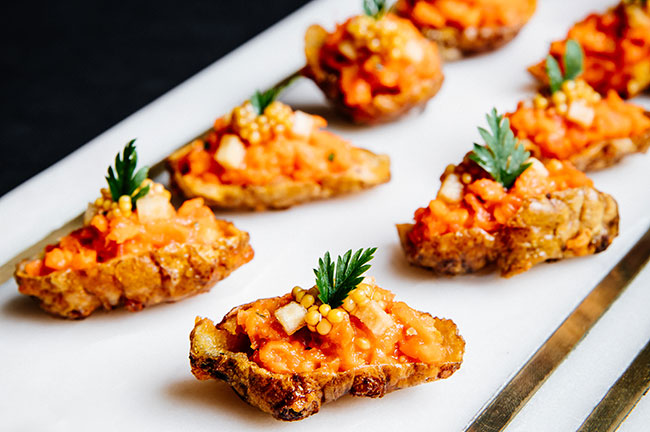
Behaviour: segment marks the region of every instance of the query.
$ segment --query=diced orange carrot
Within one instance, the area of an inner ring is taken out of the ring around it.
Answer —
[[[424,1],[417,1],[413,7],[412,16],[419,24],[438,28],[444,26],[446,21],[445,17],[441,13],[434,5]]]
[[[79,252],[74,255],[71,261],[70,266],[73,270],[77,270],[84,269],[91,267],[96,264],[97,253],[93,250],[82,248]]]
[[[497,182],[490,179],[481,179],[474,182],[468,186],[468,190],[474,193],[480,197],[484,201],[489,201],[496,202],[502,200],[506,194],[505,190],[501,184]]]
[[[44,263],[46,267],[56,270],[64,269],[68,264],[68,257],[61,248],[54,248],[45,254],[45,259]]]
[[[100,214],[96,214],[91,220],[90,225],[96,228],[99,232],[103,233],[107,231],[108,227],[108,222],[105,216],[104,216]]]
[[[141,233],[142,229],[138,224],[127,218],[121,217],[117,217],[110,221],[110,231],[106,238],[120,244],[125,242],[125,241],[134,237]]]
[[[37,259],[29,262],[25,265],[25,269],[26,273],[33,276],[39,276],[43,267],[43,260],[39,259]]]

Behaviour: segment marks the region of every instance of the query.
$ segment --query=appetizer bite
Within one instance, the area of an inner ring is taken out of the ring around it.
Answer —
[[[197,317],[191,334],[190,360],[193,374],[199,379],[220,379],[226,381],[242,399],[281,420],[300,420],[318,412],[322,404],[335,400],[349,393],[355,396],[380,397],[391,391],[449,377],[461,366],[465,343],[452,320],[435,318],[394,299],[394,294],[378,286],[372,277],[362,278],[376,249],[358,250],[353,256],[351,250],[336,260],[336,268],[328,252],[319,262],[316,273],[316,285],[307,291],[295,286],[287,295],[260,300],[233,308],[217,326],[210,319]]]
[[[551,159],[544,163],[532,157],[515,138],[509,126],[509,121],[494,110],[487,118],[491,133],[479,127],[480,134],[486,142],[486,146],[474,145],[474,150],[468,154],[460,165],[449,165],[441,178],[441,187],[436,198],[415,212],[415,223],[396,225],[408,261],[415,265],[427,268],[441,274],[454,275],[475,272],[495,264],[505,278],[525,271],[538,263],[597,253],[606,249],[618,233],[618,205],[611,196],[595,189],[591,180],[566,161]]]
[[[217,119],[212,130],[205,136],[176,151],[167,160],[173,183],[188,197],[203,197],[209,206],[230,209],[253,209],[257,210],[285,208],[304,202],[362,190],[390,180],[390,162],[388,156],[375,154],[366,150],[354,147],[347,141],[325,130],[326,121],[321,117],[294,110],[275,99],[284,87],[280,86],[255,95],[227,115]]]
[[[136,172],[137,156],[133,139],[124,149],[122,157],[118,154],[115,161],[115,169],[109,166],[107,179],[109,188],[101,189],[101,196],[89,205],[84,217],[84,226],[63,237],[58,243],[46,247],[41,257],[23,261],[16,267],[15,278],[20,292],[36,299],[44,310],[60,317],[74,319],[85,318],[98,308],[109,310],[124,305],[129,311],[138,311],[147,306],[163,302],[173,302],[208,290],[217,282],[254,257],[247,233],[239,230],[231,223],[217,219],[201,198],[185,201],[177,211],[170,203],[170,193],[161,185],[147,178],[148,168],[144,167]]]
[[[583,80],[583,53],[579,43],[570,39],[566,44],[562,71],[557,61],[552,56],[548,56],[545,67],[549,85],[543,94],[537,94],[532,102],[520,102],[515,112],[508,115],[514,133],[537,158],[548,159],[555,158],[572,162],[574,166],[583,171],[601,169],[614,164],[628,154],[645,152],[650,144],[650,115],[644,112],[643,108],[623,101],[614,90],[609,90],[604,98]]]
[[[443,80],[440,57],[437,46],[423,37],[410,21],[385,12],[385,0],[364,0],[365,15],[354,16],[341,24],[330,34],[319,25],[313,25],[307,30],[305,38],[305,50],[307,65],[302,72],[315,82],[342,113],[356,123],[374,123],[392,120],[404,114],[415,107],[423,105],[438,92]]]
[[[536,0],[398,0],[394,8],[399,15],[409,19],[416,25],[427,38],[438,43],[441,47],[443,57],[447,60],[454,60],[464,55],[478,53],[493,50],[505,44],[514,38],[533,15],[536,7]]]
[[[605,96],[612,89],[624,98],[632,97],[640,93],[650,85],[650,3],[646,0],[622,0],[618,5],[602,14],[593,13],[574,25],[569,31],[566,40],[552,42],[549,53],[557,62],[564,53],[569,39],[577,40],[585,50],[585,72],[582,78],[599,93]],[[546,82],[545,59],[528,69],[539,80]]]

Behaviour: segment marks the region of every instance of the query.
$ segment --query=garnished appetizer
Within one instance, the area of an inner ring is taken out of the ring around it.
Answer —
[[[536,0],[398,0],[395,6],[395,11],[400,15],[411,20],[422,32],[426,37],[440,44],[443,57],[447,60],[453,60],[465,55],[488,51],[498,48],[513,39],[532,16],[536,7]]]
[[[583,78],[586,82],[602,95],[606,95],[610,90],[614,90],[623,98],[633,97],[650,86],[650,3],[646,0],[623,0],[618,5],[602,14],[593,13],[574,25],[569,31],[566,40],[552,42],[549,53],[558,62],[566,49],[568,40],[573,39],[581,44],[585,52],[585,71]],[[528,69],[536,78],[546,82],[545,60]]]
[[[502,276],[507,277],[526,271],[537,263],[596,253],[606,249],[618,233],[618,205],[611,196],[595,189],[591,180],[567,161],[551,159],[543,163],[532,157],[515,138],[508,120],[494,110],[487,117],[490,131],[478,128],[487,145],[476,145],[459,166],[449,165],[441,177],[441,187],[435,199],[415,212],[415,224],[399,224],[397,228],[408,262],[431,269],[440,274],[454,275],[475,272],[496,264]]]
[[[364,0],[364,7],[366,14],[352,17],[340,25],[330,34],[320,25],[313,25],[307,30],[305,38],[305,49],[307,64],[303,71],[305,75],[311,78],[342,113],[357,123],[374,123],[392,120],[404,114],[415,107],[422,106],[438,92],[443,80],[440,57],[437,46],[422,36],[410,21],[385,12],[385,0]]]
[[[286,208],[303,202],[361,190],[390,181],[390,162],[388,156],[375,154],[366,150],[354,147],[347,141],[325,130],[326,121],[321,117],[293,110],[287,105],[275,100],[284,86],[279,86],[263,92],[257,92],[247,101],[232,110],[228,115],[218,118],[210,132],[172,154],[167,160],[173,183],[188,197],[201,197],[212,207],[234,209],[240,208],[262,210],[270,208]]]
[[[101,196],[89,205],[84,217],[84,226],[61,238],[58,243],[46,247],[42,257],[23,261],[17,267],[15,275],[19,291],[36,299],[44,310],[52,314],[71,319],[85,318],[98,308],[109,310],[124,304],[129,311],[138,311],[147,306],[163,302],[173,302],[189,296],[208,291],[214,283],[226,277],[234,270],[252,259],[253,253],[247,233],[239,230],[231,223],[217,219],[201,198],[185,201],[177,211],[170,203],[170,193],[160,184],[148,179],[148,167],[136,171],[137,157],[134,141],[130,141],[115,161],[115,167],[109,167],[107,176],[108,188],[101,189]]]
[[[583,52],[579,44],[572,39],[566,43],[562,69],[554,57],[549,55],[545,64],[549,85],[542,94],[537,94],[532,102],[521,102],[514,113],[508,114],[513,132],[536,157],[545,159],[554,158],[571,161],[577,168],[583,171],[601,169],[614,164],[628,154],[646,151],[650,143],[650,114],[644,112],[643,108],[623,101],[614,90],[609,90],[604,98],[583,79]]]
[[[315,271],[317,284],[308,290],[297,287],[284,296],[259,300],[233,308],[217,326],[210,319],[197,317],[191,334],[190,360],[193,374],[199,379],[220,379],[226,381],[242,399],[281,420],[290,421],[303,419],[318,412],[322,404],[335,400],[348,393],[355,396],[380,397],[391,391],[449,377],[461,366],[465,343],[452,320],[435,318],[394,299],[394,294],[376,284],[374,278],[362,277],[375,250],[371,248],[339,256],[335,265],[327,252]]]

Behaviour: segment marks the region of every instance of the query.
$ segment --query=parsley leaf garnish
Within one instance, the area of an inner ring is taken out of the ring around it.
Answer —
[[[133,204],[135,205],[136,201],[147,194],[150,186],[146,186],[135,193],[142,183],[148,176],[149,168],[146,166],[135,172],[137,164],[137,154],[133,139],[125,146],[121,158],[119,152],[116,156],[115,161],[115,171],[112,166],[108,168],[108,174],[106,177],[110,190],[112,201],[117,202],[122,195],[126,195],[130,196]]]
[[[319,290],[318,298],[325,304],[329,304],[332,309],[342,305],[349,293],[359,285],[363,279],[361,275],[371,267],[368,263],[372,258],[377,248],[369,248],[365,250],[360,249],[352,255],[352,250],[348,250],[342,257],[338,256],[336,264],[336,269],[330,257],[329,251],[325,253],[324,257],[319,259],[318,268],[313,270],[316,276],[316,284]]]
[[[475,143],[473,151],[469,154],[469,158],[490,174],[494,180],[502,184],[505,188],[509,188],[515,181],[519,175],[532,164],[524,163],[530,156],[530,152],[526,151],[514,136],[510,126],[509,119],[497,114],[497,109],[493,108],[492,112],[486,116],[491,133],[480,127],[478,129],[487,146],[481,146]]]
[[[365,14],[376,19],[381,18],[386,11],[386,0],[363,0],[363,7]]]
[[[300,76],[299,74],[294,74],[284,80],[274,87],[262,92],[257,90],[250,99],[250,101],[255,110],[258,115],[262,115],[264,111],[272,102],[276,100],[278,96]]]
[[[583,52],[579,43],[572,39],[569,39],[566,44],[564,57],[563,58],[565,73],[563,75],[558,63],[553,56],[548,55],[546,61],[546,72],[549,79],[549,83],[552,94],[561,89],[562,84],[566,81],[575,80],[583,71]]]

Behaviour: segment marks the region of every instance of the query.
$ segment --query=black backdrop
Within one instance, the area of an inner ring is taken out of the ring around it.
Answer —
[[[310,0],[179,0],[169,1],[44,0],[34,1],[6,2],[0,13],[0,31],[2,35],[0,54],[0,143],[2,151],[0,158],[0,196],[54,163],[102,132],[308,2]]]

